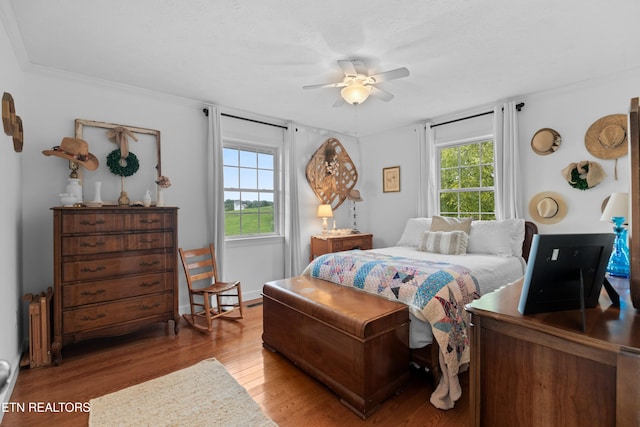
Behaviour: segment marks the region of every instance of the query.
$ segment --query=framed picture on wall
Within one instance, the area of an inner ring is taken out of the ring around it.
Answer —
[[[383,192],[400,192],[400,166],[395,166],[393,167],[383,168]]]

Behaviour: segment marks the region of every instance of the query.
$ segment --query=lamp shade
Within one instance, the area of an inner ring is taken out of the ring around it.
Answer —
[[[600,220],[603,221],[611,222],[613,217],[625,217],[625,224],[628,223],[629,215],[629,193],[621,193],[612,193],[602,214]]]
[[[368,97],[371,91],[372,87],[370,86],[364,86],[360,80],[354,80],[341,90],[341,95],[345,101],[351,104],[356,105],[361,103],[365,101]]]
[[[317,213],[317,217],[322,218],[334,217],[333,216],[331,205],[327,204],[320,204],[318,208]]]

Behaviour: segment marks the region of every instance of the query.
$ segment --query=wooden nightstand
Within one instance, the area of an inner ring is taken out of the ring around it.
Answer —
[[[368,249],[372,249],[372,234],[352,234],[350,235],[335,236],[329,235],[316,235],[311,237],[310,261],[319,256],[328,253],[357,249],[367,250]]]

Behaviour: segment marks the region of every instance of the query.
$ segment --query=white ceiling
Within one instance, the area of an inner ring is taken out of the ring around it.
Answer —
[[[14,41],[21,38],[18,55],[26,58],[27,66],[52,68],[217,104],[226,107],[362,136],[517,96],[640,68],[640,51],[637,40],[640,0],[331,0],[302,2],[297,0],[2,0],[5,18],[17,21],[7,26]],[[361,59],[373,73],[407,66],[411,74],[407,78],[381,83],[379,87],[396,95],[389,103],[372,98],[359,106],[332,107],[340,88],[301,90],[302,86],[341,80],[342,74],[337,59]]]

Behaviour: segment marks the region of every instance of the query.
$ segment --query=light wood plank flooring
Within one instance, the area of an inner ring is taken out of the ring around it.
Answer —
[[[432,386],[428,376],[420,374],[413,375],[407,387],[402,393],[387,400],[379,411],[364,421],[340,403],[336,394],[298,369],[279,354],[270,352],[262,347],[262,306],[259,301],[249,301],[243,321],[218,321],[213,332],[207,336],[189,328],[184,320],[180,320],[180,333],[175,337],[172,325],[158,323],[129,335],[83,342],[63,348],[63,363],[59,366],[21,370],[10,402],[87,402],[91,399],[192,365],[206,358],[216,357],[262,408],[264,412],[282,427],[295,426],[468,426],[468,374],[462,375],[463,396],[454,409],[447,411],[436,410],[428,401]],[[5,412],[1,426],[86,426],[88,421],[88,413],[31,413]]]

